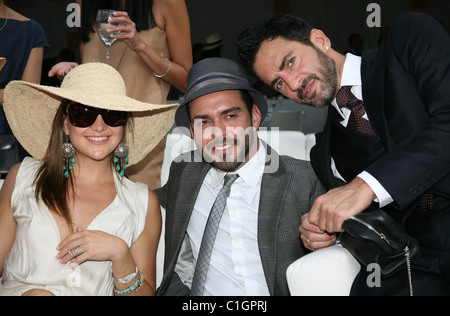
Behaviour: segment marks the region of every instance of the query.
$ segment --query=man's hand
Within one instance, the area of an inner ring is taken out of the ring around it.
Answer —
[[[330,234],[319,229],[319,227],[315,225],[310,223],[308,219],[309,215],[310,214],[306,214],[302,216],[302,224],[299,229],[301,234],[301,238],[305,247],[310,250],[314,251],[329,247],[336,242],[336,234],[332,233]]]
[[[308,218],[309,223],[318,226],[321,231],[325,231],[329,233],[342,232],[342,225],[345,220],[364,211],[372,203],[376,196],[372,190],[366,182],[359,178],[355,178],[353,181],[344,186],[331,190],[318,198],[313,205]]]

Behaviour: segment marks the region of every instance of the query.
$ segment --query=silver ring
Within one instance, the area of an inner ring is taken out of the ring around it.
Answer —
[[[81,246],[79,246],[69,251],[69,253],[73,258],[77,257],[81,255]]]

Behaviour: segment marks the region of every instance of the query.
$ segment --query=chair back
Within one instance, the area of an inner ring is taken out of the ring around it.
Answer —
[[[7,174],[11,168],[11,167],[20,162],[20,153],[19,144],[13,134],[0,134],[0,174]]]

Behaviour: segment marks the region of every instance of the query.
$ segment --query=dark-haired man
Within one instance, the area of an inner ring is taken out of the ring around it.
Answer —
[[[323,132],[316,136],[317,143],[311,153],[311,161],[319,178],[329,192],[318,199],[303,221],[301,230],[306,247],[320,248],[314,242],[324,233],[340,233],[343,221],[362,212],[374,201],[405,226],[408,232],[421,243],[423,254],[414,264],[415,294],[450,294],[450,156],[448,152],[450,145],[450,37],[440,24],[426,15],[418,13],[408,13],[397,18],[388,37],[383,41],[378,49],[362,53],[362,58],[351,54],[343,55],[332,48],[330,39],[320,30],[314,28],[304,21],[293,16],[277,16],[257,26],[251,27],[242,33],[237,44],[239,61],[264,82],[287,97],[301,103],[321,107],[330,105],[328,119]],[[376,295],[410,294],[406,272],[382,281],[382,288],[367,288],[364,268],[354,284],[353,294]]]
[[[250,87],[244,70],[236,62],[221,58],[210,58],[199,62],[189,71],[188,86],[185,98],[176,115],[177,126],[190,133],[196,142],[202,159],[192,158],[190,154],[172,164],[168,184],[157,192],[162,206],[166,208],[165,259],[164,276],[157,295],[228,295],[239,296],[290,295],[285,274],[287,267],[306,253],[297,231],[302,215],[309,210],[316,198],[325,192],[308,162],[280,156],[266,144],[259,140],[256,131],[268,112],[265,98],[258,92]]]

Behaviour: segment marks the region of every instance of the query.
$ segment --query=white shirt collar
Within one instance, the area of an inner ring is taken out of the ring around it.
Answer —
[[[350,53],[346,53],[346,58],[344,64],[343,71],[341,79],[341,84],[340,88],[344,86],[353,86],[352,91],[358,98],[362,100],[361,89],[362,85],[361,74],[361,57],[354,55]],[[347,119],[350,114],[350,111],[346,116],[342,109],[341,110],[337,104],[336,99],[334,99],[331,104],[337,111],[342,117],[344,120]]]
[[[344,64],[342,76],[341,81],[341,86],[362,86],[361,75],[361,57],[348,53]]]

